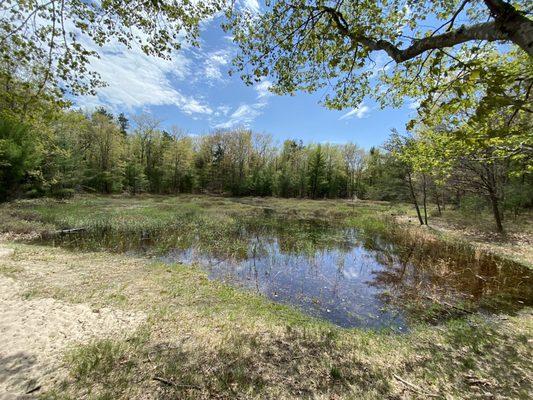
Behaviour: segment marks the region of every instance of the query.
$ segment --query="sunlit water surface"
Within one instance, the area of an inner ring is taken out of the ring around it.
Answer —
[[[469,258],[456,260],[424,253],[424,249],[411,249],[394,245],[375,238],[371,240],[360,240],[357,229],[327,228],[313,225],[302,228],[309,230],[309,241],[313,242],[314,233],[322,228],[336,233],[337,241],[324,247],[311,245],[300,248],[291,245],[291,238],[285,235],[277,236],[271,232],[243,232],[251,237],[246,256],[237,258],[216,256],[194,246],[183,250],[173,250],[161,258],[166,262],[194,263],[204,267],[211,279],[215,279],[260,293],[277,302],[294,305],[313,316],[325,319],[342,327],[362,327],[376,329],[386,328],[406,332],[411,321],[430,316],[435,322],[445,317],[463,313],[461,304],[477,305],[480,311],[494,311],[498,309],[516,309],[531,303],[531,278],[528,270],[512,263],[499,262],[493,258],[468,262]],[[420,312],[420,307],[432,307],[436,304],[441,307],[442,311],[427,316]],[[423,256],[427,262],[420,262]]]
[[[516,311],[525,305],[533,305],[531,270],[514,263],[478,253],[467,247],[450,245],[437,241],[410,243],[406,238],[380,234],[368,235],[352,227],[347,228],[333,222],[269,219],[260,221],[246,222],[224,236],[205,235],[205,230],[191,228],[157,232],[90,232],[53,238],[53,243],[82,248],[105,248],[116,251],[152,254],[167,263],[198,264],[208,272],[209,277],[262,294],[276,302],[295,306],[310,315],[324,319],[343,327],[385,328],[405,332],[413,322],[422,321],[434,323],[473,311],[488,313]]]

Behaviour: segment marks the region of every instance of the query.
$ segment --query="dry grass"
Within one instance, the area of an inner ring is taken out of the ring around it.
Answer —
[[[406,399],[427,397],[429,393],[445,398],[527,398],[531,390],[531,337],[533,318],[528,310],[515,317],[495,317],[489,320],[477,316],[453,321],[438,327],[421,326],[405,336],[343,329],[306,317],[291,309],[208,280],[200,270],[186,266],[169,267],[141,259],[103,253],[75,253],[61,249],[17,244],[14,257],[1,262],[2,269],[26,284],[32,298],[52,297],[62,301],[88,304],[94,308],[110,306],[126,310],[141,311],[148,315],[148,321],[130,340],[108,340],[96,341],[67,353],[64,366],[70,371],[68,377],[45,392],[44,398],[243,398]]]
[[[365,218],[374,214],[389,215],[410,213],[407,206],[382,203],[337,201],[304,201],[292,199],[238,199],[191,196],[170,197],[152,196],[134,198],[86,196],[65,202],[42,200],[4,205],[0,210],[0,221],[8,221],[4,244],[16,250],[14,256],[0,260],[0,273],[24,285],[26,300],[52,298],[65,303],[78,303],[96,310],[106,307],[146,315],[147,321],[128,339],[101,338],[64,351],[64,357],[54,381],[38,382],[43,386],[36,394],[48,399],[200,399],[204,398],[227,399],[425,399],[433,396],[444,399],[526,399],[532,397],[533,315],[527,307],[517,315],[484,316],[473,315],[450,321],[438,326],[420,325],[403,335],[354,329],[348,330],[308,317],[293,309],[207,279],[206,274],[195,267],[184,265],[167,266],[150,259],[103,252],[83,252],[14,242],[13,238],[23,238],[67,226],[90,224],[99,219],[120,226],[146,221],[164,226],[183,213],[198,213],[221,221],[234,215],[271,214],[301,218]],[[437,241],[438,232],[416,228],[413,224],[412,233]],[[367,223],[378,229],[379,220],[369,219]]]

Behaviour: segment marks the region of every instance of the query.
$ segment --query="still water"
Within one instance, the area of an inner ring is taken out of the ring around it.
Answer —
[[[162,259],[166,262],[196,263],[206,269],[210,278],[219,280],[260,293],[277,302],[296,306],[308,314],[324,319],[343,327],[387,328],[406,332],[410,323],[423,319],[434,322],[476,310],[484,312],[511,311],[531,303],[531,278],[529,269],[491,257],[481,257],[463,248],[440,248],[438,243],[422,245],[418,243],[407,245],[385,240],[379,237],[364,237],[356,228],[340,228],[308,221],[296,223],[298,227],[286,227],[287,221],[278,221],[273,224],[243,228],[238,236],[247,240],[247,252],[236,257],[215,254],[198,246],[170,251]]]
[[[262,294],[276,302],[293,305],[310,315],[324,319],[343,327],[385,328],[406,332],[412,323],[419,321],[435,323],[471,312],[513,312],[526,305],[533,305],[533,290],[531,270],[508,261],[478,253],[464,245],[456,245],[435,240],[416,241],[398,233],[366,233],[353,227],[344,227],[340,224],[303,220],[283,220],[271,218],[241,222],[236,228],[222,229],[215,235],[203,229],[201,224],[184,226],[157,232],[90,232],[79,235],[54,238],[54,243],[73,247],[98,248],[149,253],[170,264],[178,262],[198,264],[208,272],[209,277]]]

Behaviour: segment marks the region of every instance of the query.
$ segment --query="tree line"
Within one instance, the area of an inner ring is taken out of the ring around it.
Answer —
[[[33,197],[46,195],[64,197],[80,191],[106,194],[127,192],[133,194],[147,193],[164,194],[191,193],[213,193],[237,196],[269,196],[318,198],[359,198],[400,199],[403,195],[394,188],[399,186],[400,176],[394,176],[394,161],[388,152],[377,148],[366,151],[355,144],[306,144],[298,140],[287,140],[278,146],[270,135],[255,133],[248,129],[217,131],[204,135],[192,136],[175,127],[167,130],[161,129],[159,121],[147,114],[133,116],[134,127],[129,129],[130,122],[123,113],[115,116],[102,107],[89,114],[68,110],[58,111],[54,120],[42,121],[35,126],[4,115],[0,117],[4,161],[1,167],[2,199],[24,196]]]
[[[33,0],[25,2],[5,2],[0,7],[6,16],[0,30],[0,198],[47,195],[66,196],[78,190],[102,193],[164,193],[205,192],[241,195],[325,198],[352,197],[413,202],[420,224],[428,224],[428,204],[433,202],[438,212],[449,204],[474,210],[489,207],[498,231],[503,231],[503,219],[533,205],[533,102],[533,26],[531,2],[498,0],[426,2],[403,0],[350,2],[346,1],[278,0],[267,3],[259,15],[236,2],[224,1],[171,3],[134,1],[84,2],[53,0],[45,3]],[[127,46],[138,45],[147,55],[168,58],[185,43],[199,46],[200,23],[224,12],[223,26],[240,50],[231,64],[247,85],[270,79],[272,93],[283,94],[328,89],[323,104],[335,110],[356,107],[368,96],[384,105],[399,106],[407,97],[417,101],[417,117],[406,126],[406,134],[393,133],[384,146],[365,151],[354,145],[304,144],[295,139],[276,146],[269,137],[240,129],[197,137],[188,136],[176,129],[167,132],[146,116],[138,118],[130,129],[125,115],[114,116],[102,108],[89,115],[69,110],[68,95],[93,93],[105,84],[89,63],[98,53],[96,49],[114,40]],[[74,25],[79,32],[68,31]],[[32,23],[38,15],[40,23]]]
[[[340,144],[318,143],[305,144],[297,140],[287,140],[278,146],[270,135],[257,133],[247,129],[233,129],[197,136],[187,134],[178,128],[162,129],[159,121],[148,114],[134,115],[132,124],[123,113],[115,116],[103,107],[89,114],[65,109],[42,113],[53,117],[21,121],[15,114],[0,113],[0,153],[2,157],[0,168],[1,198],[49,196],[64,198],[79,192],[110,194],[117,193],[142,194],[210,193],[235,196],[271,196],[322,199],[327,198],[341,198],[412,202],[421,224],[428,224],[429,207],[439,213],[448,206],[457,207],[475,213],[486,207],[493,212],[497,229],[501,231],[504,214],[517,216],[522,211],[533,206],[533,180],[527,169],[529,159],[519,152],[513,157],[495,157],[499,150],[485,147],[483,159],[478,146],[469,153],[464,145],[458,145],[454,133],[425,131],[416,135],[406,136],[394,131],[385,145],[366,150],[353,143]]]

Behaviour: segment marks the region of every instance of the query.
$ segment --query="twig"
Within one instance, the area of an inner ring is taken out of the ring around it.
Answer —
[[[35,392],[41,389],[41,385],[38,385],[33,388],[25,392],[25,394],[30,394]]]
[[[58,231],[57,233],[60,234],[68,234],[82,232],[86,231],[86,228],[72,228],[70,229],[63,229]]]
[[[463,308],[452,304],[445,301],[440,301],[430,296],[426,295],[424,297],[429,300],[438,304],[442,306],[455,309],[462,312],[466,314],[475,314],[474,312]]]
[[[393,377],[404,384],[416,393],[426,396],[435,397],[441,397],[440,395],[428,392],[417,386],[409,382],[395,374],[393,374]]]

